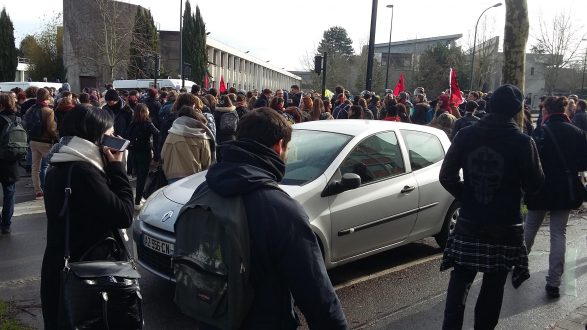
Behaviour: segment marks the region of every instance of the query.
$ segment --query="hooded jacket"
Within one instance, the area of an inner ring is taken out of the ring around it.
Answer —
[[[212,165],[206,175],[208,187],[223,196],[242,195],[245,203],[251,241],[251,279],[254,290],[254,298],[251,309],[242,328],[247,329],[297,329],[297,322],[294,317],[293,300],[303,313],[311,329],[347,329],[346,321],[338,298],[327,275],[318,243],[309,223],[307,215],[301,205],[282,190],[264,188],[267,182],[280,182],[285,172],[285,165],[275,151],[255,141],[249,140],[228,141],[218,147],[218,163]]]
[[[172,126],[169,130],[161,151],[161,156],[163,160],[163,169],[167,180],[186,177],[204,170],[208,169],[211,163],[215,161],[215,147],[214,136],[207,126],[193,118],[182,116],[175,120]]]
[[[530,137],[522,133],[513,119],[496,114],[492,114],[480,120],[475,124],[460,130],[446,154],[439,176],[440,182],[461,204],[459,216],[480,226],[491,224],[504,225],[517,225],[522,223],[522,217],[520,211],[520,203],[522,195],[522,189],[527,195],[537,193],[544,181],[544,177],[535,143]],[[462,168],[464,181],[461,181],[459,172]]]

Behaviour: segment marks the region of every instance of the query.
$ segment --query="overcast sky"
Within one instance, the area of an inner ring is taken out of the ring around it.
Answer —
[[[304,69],[304,58],[312,57],[325,30],[332,26],[338,25],[346,29],[356,51],[360,51],[360,46],[368,43],[372,2],[368,0],[296,0],[292,1],[254,0],[191,0],[192,11],[199,5],[207,29],[210,33],[209,37],[242,51],[250,51],[253,56],[289,70]],[[501,0],[415,0],[378,0],[376,43],[387,43],[389,39],[391,12],[387,5],[394,4],[392,41],[431,37],[463,33],[460,44],[471,45],[476,21],[482,11]],[[62,0],[0,0],[0,7],[5,7],[14,24],[17,45],[25,35],[33,33],[42,27],[42,21],[62,11]],[[538,24],[540,16],[545,21],[551,21],[556,13],[566,13],[574,17],[575,26],[580,27],[583,35],[587,32],[587,21],[583,18],[587,10],[587,0],[528,0],[531,30],[530,45],[534,35],[538,34]],[[179,30],[180,0],[122,0],[135,4],[139,4],[150,9],[160,30]],[[505,1],[503,6],[488,10],[483,17],[487,19],[489,35],[503,35],[505,11]],[[478,38],[483,26],[479,23]],[[580,49],[587,47],[586,40]]]

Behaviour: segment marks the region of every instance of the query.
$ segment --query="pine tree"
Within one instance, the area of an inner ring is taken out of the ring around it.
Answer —
[[[4,7],[0,15],[0,81],[14,81],[16,74],[16,70],[18,62],[17,57],[17,51],[15,47],[14,29],[13,24],[8,15]]]
[[[195,45],[197,42],[195,39],[195,19],[191,12],[191,7],[189,1],[186,1],[183,17],[182,40],[183,62],[189,64],[193,67],[195,60]],[[193,79],[193,72],[190,72],[188,78]]]
[[[159,53],[159,41],[157,31],[150,11],[139,7],[136,14],[131,43],[130,46],[130,62],[128,67],[127,74],[129,79],[138,79],[152,77],[154,73],[154,68],[153,64],[155,59],[155,55]]]
[[[334,26],[325,31],[323,35],[323,39],[321,40],[317,50],[318,54],[328,53],[328,56],[352,56],[354,52],[352,45],[352,41],[349,37],[345,29],[338,26]]]
[[[204,76],[207,72],[207,64],[206,37],[206,31],[205,24],[201,15],[200,11],[199,6],[196,6],[196,13],[194,17],[195,21],[195,41],[196,39],[194,50],[194,62],[192,66],[192,80],[200,85],[203,85]]]

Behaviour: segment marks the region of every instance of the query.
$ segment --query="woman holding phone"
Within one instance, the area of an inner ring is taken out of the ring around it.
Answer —
[[[64,201],[68,173],[71,169],[71,196],[69,209],[71,218],[69,242],[71,261],[78,261],[84,253],[97,243],[108,237],[113,237],[118,229],[131,227],[133,211],[133,194],[122,160],[123,154],[101,146],[103,135],[111,135],[113,131],[113,119],[105,110],[91,106],[77,105],[64,116],[61,128],[62,139],[54,146],[48,156],[51,166],[46,176],[46,192],[44,200],[47,219],[47,242],[42,264],[41,283],[41,298],[45,329],[61,329],[65,326],[59,323],[60,274],[64,266],[64,259],[66,232],[64,217],[59,215]],[[103,255],[92,255],[98,260]],[[115,251],[100,251],[107,254]]]
[[[142,206],[143,202],[143,192],[150,165],[152,158],[152,141],[156,141],[159,135],[159,131],[150,120],[148,107],[142,103],[138,103],[135,107],[132,120],[128,132],[130,143],[128,147],[129,151],[132,155],[134,170],[137,177],[135,200],[135,210],[139,210]]]

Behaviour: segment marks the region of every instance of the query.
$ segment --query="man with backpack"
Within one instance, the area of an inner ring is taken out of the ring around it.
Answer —
[[[14,99],[8,94],[4,93],[0,95],[0,181],[3,191],[3,201],[0,222],[0,230],[2,234],[10,234],[11,219],[13,214],[15,201],[15,183],[19,180],[18,167],[18,161],[27,153],[27,135],[22,125],[21,120],[16,114],[16,108]]]
[[[30,142],[30,147],[32,154],[31,175],[36,199],[43,199],[44,195],[42,187],[44,182],[46,167],[41,168],[41,164],[43,160],[49,153],[53,145],[57,140],[57,125],[55,119],[54,111],[49,105],[51,101],[51,96],[49,90],[40,87],[37,91],[36,104],[28,109],[24,117],[25,126]]]
[[[270,108],[264,107],[247,113],[239,122],[235,139],[218,146],[218,163],[211,166],[206,175],[206,182],[199,186],[192,198],[183,208],[175,225],[178,236],[176,241],[175,274],[177,281],[175,301],[183,312],[199,320],[199,329],[296,329],[299,324],[294,309],[294,302],[304,315],[310,329],[348,329],[347,323],[339,300],[328,277],[319,245],[311,228],[308,217],[301,205],[276,185],[284,176],[288,144],[291,139],[292,129],[283,116]],[[178,226],[199,225],[208,232],[197,231],[182,235]],[[187,251],[181,242],[200,241],[194,244],[195,251]],[[219,228],[219,223],[232,224],[231,228]],[[207,266],[189,268],[190,264],[203,263]],[[189,269],[180,270],[182,259]],[[194,287],[196,294],[186,294],[187,290]],[[192,276],[199,269],[210,270]],[[242,206],[236,211],[234,205]]]

